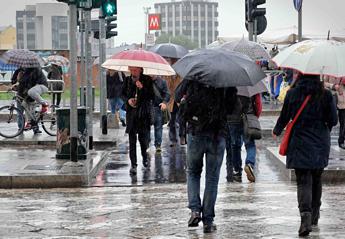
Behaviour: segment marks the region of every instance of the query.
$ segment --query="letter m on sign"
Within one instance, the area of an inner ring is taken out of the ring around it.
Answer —
[[[148,17],[148,22],[149,30],[161,30],[161,15],[159,14],[149,14]]]

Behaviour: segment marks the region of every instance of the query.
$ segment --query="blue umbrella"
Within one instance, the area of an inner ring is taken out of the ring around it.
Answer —
[[[10,64],[6,64],[1,61],[0,62],[0,70],[3,71],[15,71],[18,67],[14,65]]]

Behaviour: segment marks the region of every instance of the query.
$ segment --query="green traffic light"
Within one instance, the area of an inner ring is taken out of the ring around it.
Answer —
[[[109,3],[106,5],[106,13],[109,14],[113,14],[115,10],[115,6],[113,4]]]
[[[104,15],[109,16],[111,16],[115,14],[116,16],[117,12],[117,9],[116,2],[117,4],[116,0],[107,0],[103,2],[103,7],[102,5]]]

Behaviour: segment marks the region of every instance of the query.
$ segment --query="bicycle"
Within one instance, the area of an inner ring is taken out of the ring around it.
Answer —
[[[14,138],[23,133],[23,131],[27,131],[32,129],[32,126],[29,128],[25,128],[25,123],[26,119],[23,112],[28,116],[28,119],[31,119],[32,125],[41,125],[43,129],[48,135],[53,136],[57,136],[57,128],[56,115],[55,108],[59,107],[55,105],[50,106],[51,110],[46,112],[41,112],[40,108],[40,104],[36,102],[30,103],[26,102],[24,98],[16,94],[16,92],[12,90],[7,91],[14,95],[10,104],[0,107],[0,136],[7,138]],[[15,107],[17,101],[23,102],[22,106],[24,111],[22,112],[16,105]]]

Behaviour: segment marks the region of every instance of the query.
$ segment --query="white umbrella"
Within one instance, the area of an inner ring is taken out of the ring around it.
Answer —
[[[287,48],[274,57],[272,61],[276,63],[277,66],[285,68],[289,68],[297,70],[304,74],[327,75],[337,77],[341,77],[345,76],[345,43],[332,40],[307,40],[295,44]]]

